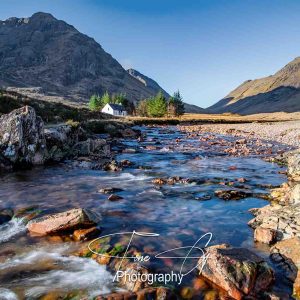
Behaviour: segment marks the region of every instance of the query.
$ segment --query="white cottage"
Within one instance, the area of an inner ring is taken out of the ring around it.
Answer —
[[[105,105],[101,111],[104,113],[110,114],[116,116],[126,116],[127,114],[127,112],[122,105],[109,103]]]

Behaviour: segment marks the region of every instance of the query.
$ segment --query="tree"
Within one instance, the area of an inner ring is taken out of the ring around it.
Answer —
[[[111,99],[109,93],[106,91],[102,96],[101,98],[101,102],[103,105],[104,106],[109,103],[111,103]]]
[[[167,102],[161,91],[154,97],[149,100],[148,99],[147,111],[148,115],[152,117],[162,117],[166,114],[167,110]]]
[[[136,108],[136,112],[138,116],[145,117],[149,116],[148,115],[148,101],[150,100],[144,99],[146,100],[141,100],[138,104]]]
[[[120,104],[125,106],[125,105],[128,100],[126,98],[126,94],[124,93],[121,93],[114,95],[111,100],[112,103],[116,104]]]
[[[173,96],[169,99],[168,104],[168,114],[172,116],[179,116],[184,114],[185,110],[183,100],[181,95],[179,91],[178,91],[173,94]]]
[[[89,102],[89,108],[94,111],[100,110],[103,106],[103,104],[100,96],[95,94],[91,96]]]

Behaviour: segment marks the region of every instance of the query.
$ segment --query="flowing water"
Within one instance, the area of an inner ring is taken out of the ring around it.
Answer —
[[[159,237],[141,237],[134,239],[133,244],[137,249],[153,254],[179,247],[193,245],[199,237],[208,232],[212,233],[211,244],[227,243],[233,246],[249,248],[267,259],[269,251],[253,243],[253,230],[246,225],[252,216],[247,209],[266,205],[267,201],[254,197],[250,197],[236,201],[224,201],[214,196],[214,190],[225,188],[219,183],[226,180],[237,182],[237,178],[247,178],[242,188],[257,193],[267,193],[266,184],[278,185],[286,180],[285,176],[278,173],[281,167],[264,161],[258,157],[242,158],[229,157],[215,151],[202,150],[197,140],[187,140],[176,144],[175,140],[184,136],[174,128],[142,128],[147,134],[146,142],[122,141],[127,147],[136,149],[136,153],[117,155],[117,160],[128,159],[136,164],[119,172],[110,172],[75,168],[69,163],[8,174],[0,177],[0,207],[17,210],[32,206],[37,208],[44,214],[59,212],[76,207],[86,207],[102,214],[101,228],[103,236],[107,234],[133,231],[159,233]],[[70,292],[79,290],[91,297],[117,289],[112,283],[112,274],[103,266],[98,265],[94,260],[70,255],[80,244],[74,242],[56,243],[53,239],[29,236],[23,219],[15,219],[0,226],[0,299],[37,299],[49,292]],[[192,179],[187,183],[158,186],[152,183],[153,178],[179,176]],[[125,199],[113,202],[107,200],[107,195],[99,193],[100,188],[115,187],[123,189],[118,194]],[[181,263],[175,260],[166,259],[154,262],[151,267],[157,270],[176,269]],[[276,287],[278,291],[289,291],[289,287],[278,271]],[[141,146],[158,145],[158,150],[146,150]]]

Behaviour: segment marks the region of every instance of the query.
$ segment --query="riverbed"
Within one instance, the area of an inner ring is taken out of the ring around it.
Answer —
[[[248,197],[238,200],[226,201],[215,196],[214,191],[231,187],[254,194],[268,194],[268,186],[277,186],[287,180],[282,167],[262,160],[260,156],[232,157],[225,154],[217,147],[203,148],[198,138],[185,139],[185,134],[174,127],[149,127],[141,129],[146,136],[144,141],[130,140],[122,140],[122,147],[115,147],[117,161],[128,160],[134,164],[118,172],[111,172],[75,167],[71,162],[7,174],[0,177],[0,208],[12,208],[15,211],[26,208],[39,211],[40,215],[64,211],[76,207],[88,208],[102,215],[101,227],[102,235],[133,231],[157,233],[160,237],[138,238],[132,242],[138,251],[152,255],[170,249],[192,245],[205,233],[213,233],[210,245],[226,243],[236,247],[245,247],[266,258],[271,265],[266,247],[253,242],[253,230],[246,224],[253,216],[247,211],[251,208],[265,206],[268,202],[260,197]],[[70,241],[62,242],[56,239],[30,236],[22,219],[15,219],[0,226],[0,299],[38,299],[48,293],[75,293],[79,291],[91,298],[97,295],[108,293],[119,288],[111,282],[113,274],[90,258],[83,258],[71,255],[81,244]],[[193,290],[195,299],[201,299],[214,288],[208,285],[200,287],[198,292],[193,284],[192,279],[188,278],[176,290],[178,294],[185,285]],[[156,270],[176,270],[180,264],[176,259],[167,259],[154,261],[151,266]],[[123,198],[118,201],[107,201],[107,194],[99,193],[100,188],[115,187],[123,190],[117,193]],[[273,265],[278,275],[274,290],[290,294],[290,284],[281,278],[280,271]],[[158,185],[152,182],[157,178],[167,178],[179,176],[183,179],[175,184]],[[223,138],[232,139],[228,136]]]

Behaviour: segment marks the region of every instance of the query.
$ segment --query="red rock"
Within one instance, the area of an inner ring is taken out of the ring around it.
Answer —
[[[238,178],[237,181],[241,183],[245,183],[247,180],[244,178]]]
[[[239,300],[243,299],[247,296],[251,296],[254,299],[260,299],[259,297],[260,293],[264,292],[274,282],[274,275],[272,270],[263,259],[247,249],[243,248],[225,248],[221,249],[216,247],[208,247],[206,254],[207,260],[203,267],[201,275],[227,292],[230,297]],[[201,271],[203,256],[199,261],[199,268]]]
[[[78,241],[82,241],[87,240],[94,238],[100,233],[100,229],[96,227],[90,227],[92,228],[84,229],[80,229],[76,230],[73,232],[73,236],[74,240]]]
[[[40,235],[44,235],[58,233],[77,229],[82,228],[87,228],[96,225],[96,223],[100,221],[100,216],[90,211],[84,209],[78,208],[80,209],[72,209],[68,211],[51,215],[47,215],[43,217],[35,219],[29,222],[26,228],[32,233]]]
[[[162,178],[156,178],[152,180],[152,183],[159,185],[163,185],[167,183],[167,180]]]
[[[257,243],[258,242],[269,244],[276,242],[276,237],[277,233],[276,230],[268,228],[258,227],[257,227],[254,232],[254,239]]]

